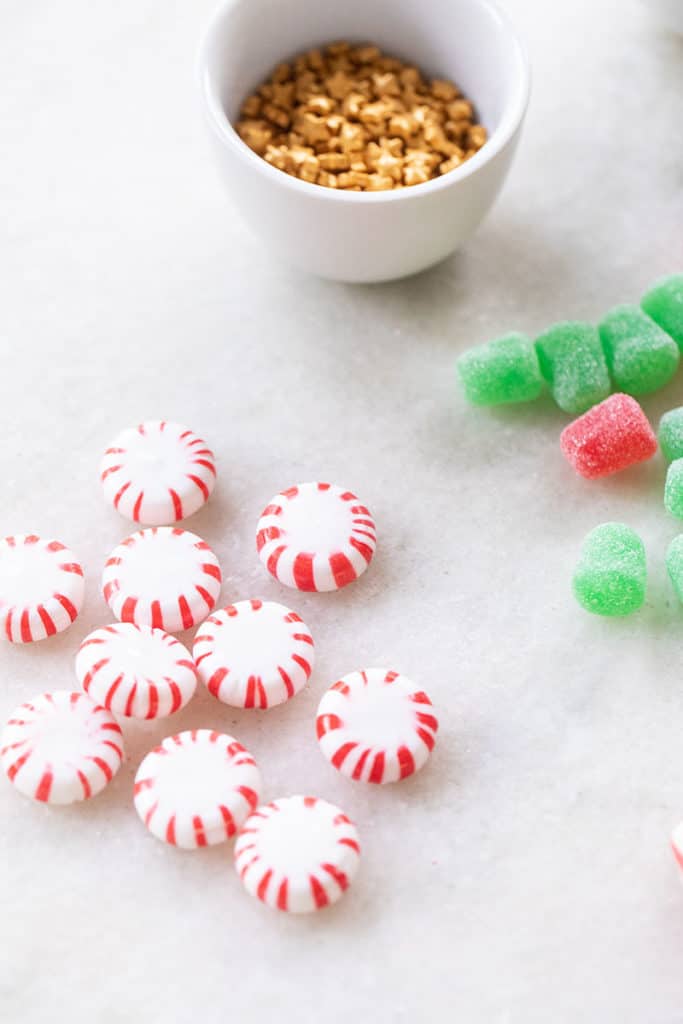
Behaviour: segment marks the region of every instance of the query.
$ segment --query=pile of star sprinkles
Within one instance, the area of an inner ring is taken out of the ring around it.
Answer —
[[[201,683],[217,701],[237,708],[267,709],[297,696],[314,672],[315,640],[297,612],[284,604],[253,598],[218,607],[223,576],[217,557],[205,540],[175,524],[205,505],[217,479],[214,456],[207,443],[183,425],[166,421],[149,421],[119,434],[104,453],[100,475],[105,496],[119,513],[142,527],[118,544],[105,561],[101,591],[114,619],[87,635],[76,652],[74,669],[79,688],[42,694],[23,703],[10,715],[0,739],[0,763],[19,793],[38,801],[64,805],[96,796],[112,780],[125,758],[120,719],[154,719],[181,713]],[[135,778],[132,802],[144,826],[160,841],[188,850],[236,839],[233,860],[245,889],[270,907],[296,913],[314,911],[338,901],[359,869],[360,843],[355,825],[342,810],[317,796],[293,795],[264,802],[261,769],[238,738],[207,728],[172,732],[142,759]],[[348,672],[323,694],[314,724],[321,752],[334,768],[351,780],[379,784],[401,781],[424,766],[434,746],[439,722],[428,695],[394,669],[372,667]],[[351,584],[370,566],[376,547],[375,522],[367,506],[348,489],[310,481],[284,490],[267,503],[256,527],[256,548],[264,568],[284,586],[299,592],[330,592]],[[76,555],[61,542],[23,533],[0,540],[0,624],[8,641],[19,644],[38,642],[70,627],[83,608],[85,573]],[[196,628],[191,651],[172,634]]]
[[[473,105],[450,80],[426,78],[417,67],[383,53],[374,45],[353,46],[347,42],[339,42],[298,55],[292,62],[278,64],[267,82],[245,99],[236,130],[242,141],[274,168],[308,183],[344,191],[376,192],[420,185],[458,168],[486,145],[487,129],[477,122]]]

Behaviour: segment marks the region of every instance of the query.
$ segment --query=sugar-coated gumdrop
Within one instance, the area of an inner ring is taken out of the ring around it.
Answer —
[[[671,336],[681,349],[683,349],[683,274],[669,276],[655,284],[642,298],[641,305],[647,314],[666,332]]]
[[[659,446],[665,459],[670,462],[683,457],[683,407],[678,407],[664,414],[660,421],[658,433]]]
[[[634,395],[648,394],[664,386],[676,372],[680,356],[679,349],[672,337],[664,331],[637,306],[622,305],[611,310],[599,324],[599,331],[609,370],[615,386],[618,390]]]
[[[683,457],[673,461],[668,468],[665,485],[664,500],[664,504],[666,509],[669,513],[677,518],[683,519]]]
[[[582,413],[609,395],[611,387],[608,369],[597,328],[590,324],[582,322],[562,322],[554,325],[536,339],[536,349],[542,374],[548,383],[555,401],[564,411],[574,414]]]
[[[666,558],[666,565],[668,573],[674,589],[681,603],[683,603],[683,534],[680,534],[672,540],[668,548]]]
[[[623,394],[615,394],[569,424],[563,431],[560,438],[562,452],[578,474],[588,479],[609,475],[652,457],[657,449],[657,441],[650,424],[637,401],[631,397]]]
[[[482,406],[524,402],[538,398],[543,388],[543,382],[535,349],[532,341],[523,333],[513,332],[466,351],[458,360],[457,367],[466,398],[473,404]]]
[[[580,558],[573,579],[573,588],[577,601],[589,612],[605,616],[621,616],[629,614],[640,608],[644,602],[646,579],[646,563],[644,546],[638,535],[626,525],[609,522],[596,527],[585,537]]]

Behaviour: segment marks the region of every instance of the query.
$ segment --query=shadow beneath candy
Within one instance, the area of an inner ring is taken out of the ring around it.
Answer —
[[[673,637],[678,635],[683,625],[683,609],[678,602],[672,590],[671,584],[667,577],[665,567],[661,575],[653,575],[652,571],[654,567],[650,565],[650,572],[648,576],[645,605],[637,614],[639,620],[646,628],[649,635],[655,633],[660,637],[665,634]]]
[[[637,399],[656,431],[659,420],[664,413],[683,404],[683,361],[678,371],[667,385],[658,391],[648,395],[638,397]]]
[[[556,433],[558,444],[560,433],[572,418],[558,407],[549,392],[545,391],[538,399],[531,402],[482,408],[485,413],[494,421],[507,425],[522,426],[526,424],[545,424]]]
[[[656,497],[662,505],[667,465],[658,453],[653,458],[611,475],[591,480],[574,476],[585,489],[588,496],[604,498],[616,497],[634,499],[641,498],[645,492]]]

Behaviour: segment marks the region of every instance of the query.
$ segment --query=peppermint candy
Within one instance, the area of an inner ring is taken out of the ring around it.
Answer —
[[[351,491],[325,483],[309,482],[292,487],[273,497],[262,513],[257,526],[257,547],[259,556],[269,573],[285,585],[303,591],[333,591],[348,585],[365,572],[373,557],[376,545],[375,523],[367,507]]]
[[[357,830],[348,817],[337,807],[319,798],[298,795],[279,799],[260,807],[247,820],[239,834],[234,852],[236,870],[247,891],[272,908],[295,913],[304,913],[319,910],[338,901],[351,884],[359,866],[360,848]]]
[[[383,668],[371,668],[350,673],[332,685],[324,695],[318,707],[316,730],[322,752],[334,767],[351,779],[381,784],[402,780],[420,769],[427,761],[435,744],[438,722],[431,700],[406,677],[394,671]]]
[[[196,689],[197,671],[191,655],[179,641],[161,629],[133,623],[116,623],[96,630],[89,634],[81,644],[76,659],[76,674],[83,689],[93,699],[116,714],[128,717],[149,719],[167,716],[184,707],[192,697]]]
[[[122,731],[111,713],[82,693],[62,690],[43,694],[17,707],[6,724],[0,740],[0,761],[8,778],[22,794],[38,801],[56,804],[68,804],[93,797],[107,786],[120,767],[123,757]]]
[[[82,607],[84,596],[84,576],[82,566],[72,551],[59,541],[44,539],[34,534],[21,534],[0,539],[0,619],[6,636],[11,642],[24,644],[44,639],[66,629],[75,621]]]
[[[216,468],[213,454],[204,441],[184,425],[162,420],[151,420],[120,432],[105,451],[100,470],[100,477],[105,496],[124,517],[145,525],[162,525],[175,523],[191,515],[203,506],[210,496],[216,479]]]
[[[314,660],[314,644],[309,630],[297,614],[280,603],[252,600],[238,602],[212,614],[200,628],[194,642],[193,653],[200,676],[210,693],[226,704],[247,708],[268,708],[290,699],[305,686],[311,673]]]
[[[148,753],[141,763],[135,779],[134,802],[137,813],[152,834],[163,841],[187,849],[192,849],[221,843],[231,838],[257,805],[261,787],[261,775],[252,756],[234,737],[207,729],[183,731],[164,739],[160,745]]]
[[[208,544],[196,535],[178,528],[152,527],[133,534],[125,539],[115,548],[106,562],[102,580],[103,594],[113,613],[120,621],[152,626],[172,632],[188,629],[202,621],[214,607],[220,590],[222,577],[218,560]]]

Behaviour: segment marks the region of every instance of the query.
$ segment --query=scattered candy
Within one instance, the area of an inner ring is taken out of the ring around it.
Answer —
[[[683,349],[683,274],[669,276],[659,282],[650,289],[641,300],[641,306],[645,311],[665,332],[671,336],[681,349]]]
[[[683,458],[673,461],[669,466],[667,471],[664,494],[664,506],[669,513],[679,519],[683,519]]]
[[[605,616],[622,616],[630,614],[641,607],[645,599],[646,565],[644,545],[638,535],[626,525],[618,523],[605,523],[595,528],[586,536],[573,580],[574,593],[579,603],[589,612]]]
[[[201,678],[212,695],[227,704],[238,707],[265,709],[284,702],[295,695],[306,685],[314,664],[314,646],[310,631],[297,614],[279,603],[248,600],[235,603],[213,614],[204,622],[194,642],[193,655]]]
[[[197,681],[197,671],[190,654],[179,641],[161,629],[126,622],[113,624],[96,630],[89,634],[80,646],[76,659],[76,674],[83,689],[89,696],[111,711],[122,716],[149,719],[167,716],[185,706],[194,694]]]
[[[429,697],[402,674],[382,668],[371,668],[350,673],[335,683],[324,695],[318,707],[316,730],[322,752],[334,767],[351,779],[381,784],[402,780],[422,768],[428,759],[435,744],[438,721]]]
[[[683,406],[671,410],[663,415],[660,421],[658,433],[658,440],[660,448],[665,459],[670,462],[683,457]]]
[[[134,785],[134,803],[138,814],[151,833],[161,840],[186,850],[221,843],[231,838],[257,806],[261,787],[261,776],[254,760],[247,750],[231,736],[207,729],[185,731],[164,739],[160,745],[148,753],[139,766]]]
[[[675,341],[638,307],[623,305],[611,310],[600,323],[599,331],[609,370],[616,389],[634,395],[640,395],[652,392],[664,386],[674,375],[678,367],[680,355]]]
[[[318,910],[339,900],[355,876],[359,864],[360,848],[357,830],[347,816],[337,807],[319,798],[298,795],[279,799],[260,807],[248,818],[237,839],[234,852],[236,869],[247,891],[272,908],[295,913],[304,913]]]
[[[669,577],[679,600],[683,603],[683,534],[680,534],[672,540],[668,548],[666,558],[666,564]]]
[[[0,621],[9,640],[15,643],[27,643],[41,640],[67,629],[80,613],[84,596],[84,579],[82,566],[71,551],[58,541],[43,539],[33,534],[10,536],[0,540]]]
[[[360,576],[366,569],[373,557],[376,544],[375,523],[367,507],[351,492],[331,484],[310,482],[289,488],[274,497],[263,512],[257,527],[257,547],[260,559],[272,575],[285,585],[303,591],[330,591],[342,588]]]
[[[0,739],[0,758],[4,772],[22,794],[36,800],[56,804],[68,804],[95,796],[109,783],[120,767],[123,757],[123,744],[121,730],[111,713],[82,693],[61,690],[38,696],[16,708],[6,725]]]
[[[534,344],[525,334],[513,332],[467,351],[458,359],[457,367],[466,397],[471,403],[482,406],[524,402],[537,398],[542,393],[543,381]]]
[[[536,349],[542,375],[549,384],[553,397],[562,410],[572,414],[582,413],[609,395],[611,388],[609,374],[598,331],[593,325],[581,322],[562,322],[554,325],[536,339]]]
[[[134,428],[125,429],[114,439],[103,457],[100,475],[105,496],[122,515],[136,522],[149,525],[170,524],[192,515],[207,501],[214,487],[216,472],[213,454],[204,441],[183,425],[165,421],[147,421]]]
[[[103,595],[116,618],[121,621],[153,626],[172,632],[188,629],[202,621],[214,607],[220,591],[222,577],[217,558],[207,543],[194,534],[179,528],[153,527],[139,531],[123,540],[113,551],[106,562],[102,580]]]
[[[631,465],[651,458],[657,450],[657,440],[647,419],[636,400],[627,395],[615,394],[590,410],[567,426],[561,434],[560,445],[563,453],[578,474],[589,479],[608,475],[624,469]]]

